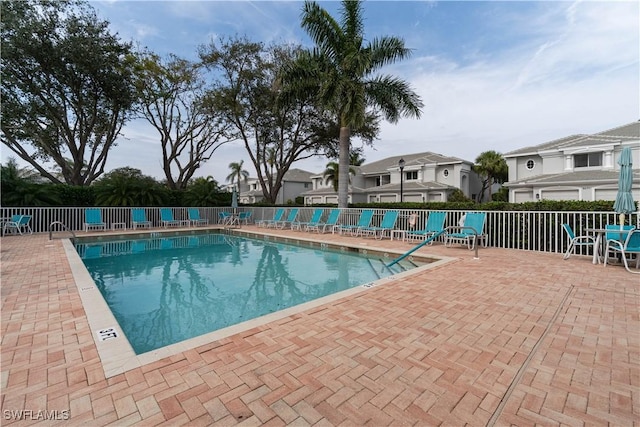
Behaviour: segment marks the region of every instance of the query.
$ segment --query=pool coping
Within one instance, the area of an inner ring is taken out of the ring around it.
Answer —
[[[133,349],[88,271],[70,239],[64,239],[62,243],[81,300],[106,378],[110,378],[120,374],[157,361],[204,345],[208,345],[229,337],[340,300],[424,271],[444,265],[458,259],[453,257],[414,255],[414,258],[428,260],[428,264],[418,267],[310,301],[282,310],[195,337],[142,354],[136,355]],[[252,237],[292,244],[299,242],[318,244],[326,244],[328,248],[355,251],[363,254],[402,255],[402,251],[394,251],[361,244],[346,245],[320,241],[302,237],[298,238],[283,237],[264,232],[258,232],[235,229],[229,230],[230,234]],[[150,235],[150,233],[127,233],[115,235],[101,236],[111,238],[122,236],[128,238]],[[183,232],[172,230],[165,232],[153,231],[161,235],[196,234],[188,229]],[[95,235],[87,235],[79,239],[88,239],[98,237]],[[197,233],[207,232],[207,229],[199,229]]]

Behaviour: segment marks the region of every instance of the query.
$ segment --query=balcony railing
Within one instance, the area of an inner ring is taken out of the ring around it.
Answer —
[[[524,211],[486,211],[487,215],[485,229],[489,246],[510,249],[558,253],[565,252],[569,241],[561,226],[564,222],[570,224],[577,235],[587,234],[585,230],[589,228],[602,228],[607,224],[618,224],[618,214],[611,212],[572,212]],[[41,208],[0,208],[0,216],[5,219],[17,214],[32,216],[31,227],[35,233],[48,233],[50,224],[57,221],[65,225],[68,230],[75,231],[83,230],[85,208],[61,207],[51,207]],[[131,208],[103,207],[101,216],[109,229],[113,223],[124,223],[127,229],[132,228],[131,215]],[[409,215],[415,213],[417,217],[415,229],[423,229],[430,210],[402,210],[395,228],[409,230]],[[277,207],[240,207],[237,211],[252,211],[251,220],[272,219]],[[218,224],[218,213],[232,210],[231,208],[206,207],[199,208],[201,217],[209,220],[209,225]],[[349,208],[341,211],[340,224],[356,224],[362,209]],[[158,208],[144,208],[148,219],[156,228],[160,227],[160,213]],[[457,225],[465,211],[461,210],[447,211],[447,219],[444,225]],[[188,220],[188,209],[176,206],[173,210],[175,220]],[[309,221],[315,208],[300,208],[297,221]],[[376,208],[372,225],[379,225],[386,210]],[[640,227],[639,214],[633,213],[630,219],[632,224]]]

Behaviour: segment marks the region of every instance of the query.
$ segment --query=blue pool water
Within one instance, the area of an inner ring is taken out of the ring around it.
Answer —
[[[263,240],[217,234],[203,234],[172,237],[78,243],[76,248],[96,284],[136,353],[140,354],[350,288],[368,283],[396,272],[384,267],[384,262],[379,258],[370,258],[350,252],[313,247],[304,247]]]

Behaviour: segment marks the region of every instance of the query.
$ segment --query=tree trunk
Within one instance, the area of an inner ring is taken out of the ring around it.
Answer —
[[[488,201],[491,202],[492,200],[492,186],[494,182],[494,181],[493,177],[490,174],[488,177],[489,182],[488,189]]]
[[[350,140],[350,127],[340,127],[339,148],[339,158],[338,191],[338,208],[348,208],[348,190],[349,180]]]

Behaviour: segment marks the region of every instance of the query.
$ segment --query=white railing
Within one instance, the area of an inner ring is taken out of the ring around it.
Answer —
[[[619,216],[613,212],[486,211],[487,216],[485,232],[488,236],[488,245],[501,248],[560,253],[566,251],[568,239],[562,228],[563,223],[569,223],[577,235],[586,234],[586,228],[602,228],[607,224],[616,224]],[[57,220],[73,231],[83,230],[85,208],[61,207],[49,207],[43,208],[33,207],[31,208],[0,208],[0,216],[5,219],[15,215],[32,215],[31,227],[35,233],[44,233],[49,231],[49,225]],[[109,229],[113,223],[124,223],[128,229],[132,227],[131,216],[131,208],[103,207],[101,216]],[[401,210],[396,226],[397,229],[409,230],[409,216],[412,212],[417,214],[415,229],[423,229],[430,210],[412,210]],[[277,207],[239,207],[236,212],[252,211],[251,220],[272,219]],[[233,208],[209,207],[199,208],[201,217],[209,220],[210,225],[218,224],[218,214],[224,211],[230,212]],[[363,209],[359,208],[342,209],[339,223],[344,224],[356,224]],[[160,217],[159,208],[143,208],[155,228],[160,227]],[[445,225],[457,225],[465,210],[449,210]],[[300,206],[297,221],[309,221],[315,208]],[[188,208],[172,207],[175,220],[188,220]],[[373,225],[378,225],[387,209],[374,209]],[[634,213],[630,218],[633,225],[640,226],[638,215]],[[324,220],[332,208],[325,208]]]

